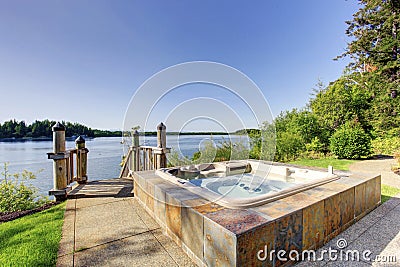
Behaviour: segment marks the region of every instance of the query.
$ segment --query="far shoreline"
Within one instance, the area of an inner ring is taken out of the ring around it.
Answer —
[[[0,142],[10,142],[8,143],[17,142],[29,142],[33,141],[37,142],[44,141],[52,141],[53,137],[52,136],[46,137],[48,136],[44,136],[40,137],[22,137],[0,138]],[[237,133],[215,132],[185,132],[181,133],[177,132],[167,132],[168,137],[169,136],[182,135],[190,136],[211,135],[242,135],[244,134]],[[121,135],[115,135],[111,136],[97,136],[93,137],[83,136],[84,138],[89,140],[92,139],[104,137],[124,137]],[[138,134],[141,136],[157,136],[157,132],[148,132],[144,133],[142,132]],[[73,136],[71,137],[66,137],[66,141],[73,141],[79,136]]]

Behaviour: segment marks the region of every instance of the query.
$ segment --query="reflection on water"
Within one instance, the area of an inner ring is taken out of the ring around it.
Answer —
[[[52,151],[52,141],[28,141],[26,142],[0,142],[0,156],[1,172],[3,172],[3,166],[4,162],[9,162],[9,173],[20,172],[25,169],[33,172],[42,171],[37,174],[37,178],[31,183],[39,188],[41,193],[46,194],[52,187],[52,171],[53,161],[48,159],[46,153]],[[120,164],[123,153],[123,148],[120,137],[106,137],[104,138],[96,138],[86,140],[86,146],[89,150],[88,159],[88,180],[99,180],[119,177]],[[183,156],[190,157],[198,150],[202,140],[211,138],[210,136],[200,135],[195,136],[167,136],[167,146],[181,152]],[[224,140],[235,142],[242,140],[246,143],[245,137],[235,136],[212,136],[213,140],[217,143]],[[153,136],[149,137],[141,137],[140,143],[152,146],[156,146],[156,137]],[[75,147],[74,141],[66,141],[66,149]]]

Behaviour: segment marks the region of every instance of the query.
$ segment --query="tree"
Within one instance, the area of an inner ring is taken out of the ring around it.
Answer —
[[[400,42],[399,38],[400,20],[400,0],[358,0],[362,6],[353,16],[352,21],[347,21],[348,27],[346,33],[351,39],[345,52],[337,58],[346,57],[350,57],[353,61],[349,64],[349,68],[356,73],[355,80],[358,84],[361,90],[366,90],[370,92],[372,97],[370,113],[372,125],[377,136],[384,135],[389,131],[400,127],[400,101],[395,98],[396,93],[400,93]]]
[[[343,124],[349,121],[360,123],[364,130],[369,131],[371,127],[369,121],[369,115],[368,111],[370,107],[371,96],[370,92],[361,88],[360,84],[355,81],[355,74],[348,75],[345,75],[329,85],[327,88],[322,90],[317,93],[315,98],[310,100],[310,106],[314,115],[316,116],[320,124],[328,129],[332,133]]]
[[[399,70],[400,64],[399,59],[400,47],[399,43],[400,13],[400,0],[359,0],[359,3],[364,6],[358,10],[353,16],[353,20],[347,22],[348,26],[346,34],[353,39],[348,45],[346,51],[340,57],[349,56],[354,60],[349,65],[352,69],[359,70],[364,72],[376,70],[383,73],[392,82],[399,82],[400,74]]]
[[[329,141],[329,136],[324,128],[319,123],[316,116],[308,110],[300,110],[294,109],[290,111],[283,112],[271,123],[267,123],[267,122],[260,126],[261,131],[259,135],[250,136],[251,138],[252,149],[249,155],[253,158],[260,158],[268,160],[286,161],[295,159],[297,157],[306,150],[306,145],[311,142],[317,137],[321,140],[325,141],[322,146],[326,147],[320,149],[324,151],[327,149]]]

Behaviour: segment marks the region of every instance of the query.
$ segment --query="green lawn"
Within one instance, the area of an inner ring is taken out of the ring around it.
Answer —
[[[400,193],[400,189],[386,185],[382,184],[381,187],[381,202],[383,203],[390,199],[392,197]]]
[[[0,224],[0,266],[55,266],[57,258],[58,247],[61,237],[61,231],[63,222],[65,207],[65,202],[47,210],[12,221]]]
[[[335,158],[324,158],[320,159],[299,159],[288,163],[304,166],[318,167],[327,168],[330,166],[328,165],[333,166],[334,170],[349,170],[349,165],[358,161],[358,160],[337,159]]]

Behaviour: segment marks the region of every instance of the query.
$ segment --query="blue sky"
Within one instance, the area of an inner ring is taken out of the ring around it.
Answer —
[[[308,101],[311,91],[319,79],[327,83],[339,77],[347,64],[346,60],[335,61],[331,60],[343,52],[346,46],[345,23],[359,7],[355,0],[323,1],[319,0],[287,1],[97,1],[8,1],[0,0],[0,122],[13,118],[29,122],[45,118],[80,122],[94,128],[117,129],[122,127],[125,111],[136,89],[151,76],[169,66],[189,61],[214,61],[229,65],[243,72],[257,84],[265,96],[275,117],[283,110],[303,107]],[[199,96],[230,100],[232,96],[210,86],[189,85],[177,96],[170,96],[170,100],[184,101]],[[175,107],[176,103],[168,110],[164,110],[149,122],[149,127],[155,127]],[[199,124],[185,130],[199,130],[220,129],[210,125]],[[241,112],[239,100],[228,101],[237,112]],[[163,103],[168,107],[168,96]]]

